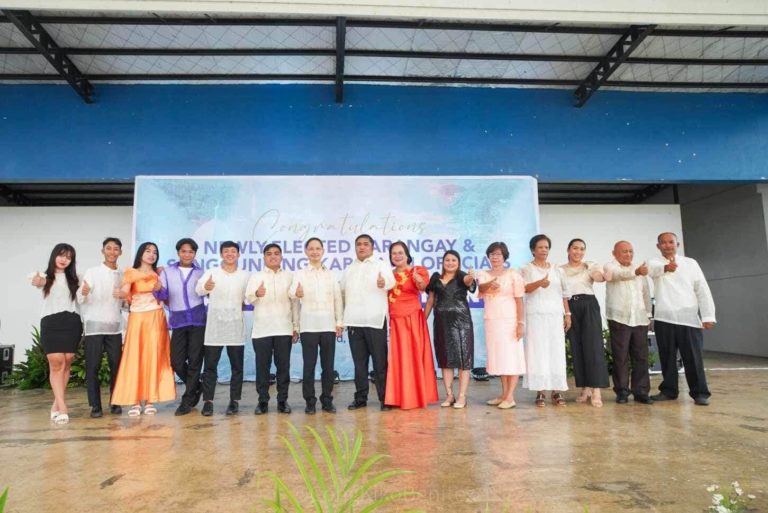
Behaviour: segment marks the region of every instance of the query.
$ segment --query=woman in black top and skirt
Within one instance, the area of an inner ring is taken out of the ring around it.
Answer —
[[[49,363],[49,378],[54,397],[50,418],[55,424],[65,424],[69,422],[68,410],[65,400],[65,393],[70,375],[70,368],[82,336],[82,323],[77,308],[76,297],[79,281],[76,272],[76,250],[69,244],[60,243],[53,247],[45,273],[36,273],[32,278],[32,285],[43,290],[44,302],[40,326],[40,341]]]
[[[460,270],[460,255],[456,251],[448,250],[443,257],[441,273],[434,272],[426,289],[428,296],[425,312],[426,318],[434,308],[433,337],[437,362],[442,371],[443,380],[447,396],[441,407],[465,408],[466,404],[466,394],[470,378],[470,371],[473,367],[474,347],[473,325],[467,298],[467,292],[475,292],[476,284],[471,268],[470,275]],[[452,387],[455,369],[459,369],[459,392],[458,401],[454,397]]]

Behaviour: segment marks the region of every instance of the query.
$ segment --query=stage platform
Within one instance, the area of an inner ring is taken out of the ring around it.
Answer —
[[[156,417],[106,416],[100,419],[89,419],[85,389],[69,391],[71,424],[55,427],[47,420],[51,401],[50,391],[0,390],[0,488],[11,487],[5,512],[268,512],[262,501],[273,497],[274,486],[264,473],[273,471],[297,490],[301,481],[292,459],[278,436],[288,434],[287,421],[301,429],[305,426],[364,432],[363,456],[381,452],[390,456],[389,465],[414,472],[390,482],[385,491],[410,490],[422,493],[420,498],[404,500],[383,511],[423,510],[430,512],[702,512],[710,505],[709,484],[727,485],[737,479],[747,493],[756,495],[751,511],[768,511],[768,359],[709,353],[705,360],[713,396],[709,407],[695,406],[688,397],[649,406],[640,404],[616,405],[612,391],[605,391],[602,409],[575,403],[576,390],[567,392],[568,406],[535,408],[531,391],[517,390],[517,409],[502,411],[483,404],[497,392],[498,380],[470,385],[468,409],[456,410],[432,406],[424,410],[381,412],[373,399],[366,410],[346,411],[355,386],[344,382],[335,389],[338,414],[304,415],[300,384],[291,385],[289,403],[295,408],[291,415],[276,414],[273,398],[268,416],[254,417],[256,394],[253,383],[246,384],[239,416],[224,417],[229,387],[218,386],[215,416],[206,418],[197,411],[183,417],[174,417],[175,404],[162,404]],[[652,376],[653,389],[659,384],[659,375]]]

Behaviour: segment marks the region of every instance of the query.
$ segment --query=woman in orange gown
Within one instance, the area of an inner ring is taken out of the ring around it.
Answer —
[[[403,409],[421,408],[438,401],[438,396],[434,363],[429,333],[420,298],[421,293],[426,287],[429,280],[428,272],[424,267],[412,266],[412,259],[405,243],[399,241],[392,244],[389,249],[390,261],[395,268],[396,285],[389,293],[390,341],[385,399],[385,404]]]
[[[174,400],[176,395],[174,376],[170,363],[168,327],[162,305],[154,298],[153,291],[159,288],[159,281],[157,272],[158,250],[154,243],[146,242],[140,245],[132,267],[124,272],[122,289],[131,305],[124,341],[123,353],[112,398],[113,404],[124,405],[133,405],[127,414],[131,417],[139,416],[142,410],[141,402],[145,401],[143,413],[147,415],[154,415],[157,411],[153,403]]]

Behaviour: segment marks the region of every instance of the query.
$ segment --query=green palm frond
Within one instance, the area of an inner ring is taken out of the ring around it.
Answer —
[[[274,513],[304,512],[327,513],[374,513],[383,507],[401,499],[421,496],[417,491],[395,491],[373,499],[365,504],[359,505],[368,493],[396,477],[411,473],[401,469],[381,469],[376,467],[387,457],[382,454],[374,454],[360,463],[364,435],[359,430],[352,439],[347,432],[338,433],[330,426],[326,427],[327,437],[323,437],[316,429],[307,426],[305,435],[288,422],[290,435],[280,437],[293,460],[305,491],[309,498],[304,505],[299,498],[304,495],[296,489],[292,489],[275,473],[268,474],[275,486],[275,498],[263,502]]]

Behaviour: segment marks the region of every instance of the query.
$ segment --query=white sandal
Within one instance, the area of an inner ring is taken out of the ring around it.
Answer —
[[[60,412],[59,411],[51,410],[50,415],[50,419],[51,421],[55,421],[56,419],[60,414]]]
[[[151,404],[144,407],[144,414],[147,415],[154,415],[158,412],[157,411],[156,407]]]
[[[134,405],[129,409],[128,414],[129,417],[137,417],[141,415],[141,406],[139,405]]]
[[[69,417],[67,413],[59,413],[54,420],[55,425],[61,425],[68,424],[69,422]]]

